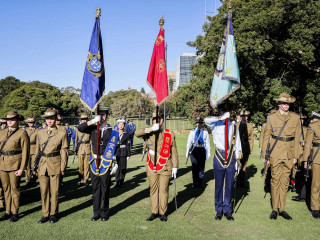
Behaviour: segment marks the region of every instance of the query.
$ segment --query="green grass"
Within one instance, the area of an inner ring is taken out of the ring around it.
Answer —
[[[270,194],[264,199],[263,182],[260,172],[263,166],[259,159],[257,142],[248,164],[248,182],[250,190],[239,190],[239,197],[244,196],[243,200],[239,200],[237,205],[238,211],[234,214],[235,222],[229,222],[224,218],[220,222],[214,220],[215,213],[214,208],[214,182],[212,168],[213,151],[210,160],[206,162],[205,177],[206,186],[204,190],[191,189],[192,180],[190,162],[185,166],[185,158],[187,135],[176,134],[180,162],[177,181],[177,187],[178,211],[175,212],[173,180],[170,185],[169,194],[168,222],[164,223],[157,219],[152,222],[144,221],[150,214],[150,208],[148,184],[146,176],[144,162],[141,162],[141,141],[135,139],[134,154],[128,162],[128,172],[124,187],[120,189],[111,188],[110,209],[110,219],[106,222],[91,222],[92,208],[91,187],[77,189],[77,160],[72,165],[73,155],[69,159],[69,166],[61,193],[59,210],[61,218],[57,224],[46,223],[41,225],[36,222],[42,217],[39,185],[34,188],[23,191],[21,195],[21,205],[20,212],[21,218],[16,224],[8,221],[0,222],[0,231],[1,239],[149,239],[216,239],[220,238],[237,239],[316,239],[320,234],[319,221],[312,218],[306,204],[291,201],[291,196],[296,195],[288,191],[287,202],[287,211],[293,216],[293,221],[287,221],[281,218],[275,221],[268,220],[271,212],[270,201]],[[4,210],[0,209],[2,215]]]

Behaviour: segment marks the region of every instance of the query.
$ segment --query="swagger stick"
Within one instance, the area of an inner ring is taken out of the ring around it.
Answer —
[[[155,148],[154,163],[154,169],[156,172],[157,168],[157,148],[158,144],[159,130],[157,130],[155,134]],[[156,123],[159,123],[158,117],[159,117],[158,115],[159,105],[157,105],[156,108]]]
[[[99,137],[100,129],[100,124],[101,123],[97,122],[97,150],[96,154],[97,152],[96,167],[98,173],[99,171],[99,167],[100,163],[99,158],[99,152],[100,136]],[[99,104],[97,107],[97,114],[99,114]]]

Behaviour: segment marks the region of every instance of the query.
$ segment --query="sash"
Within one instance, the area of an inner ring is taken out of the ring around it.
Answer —
[[[115,153],[116,147],[118,140],[119,136],[119,132],[116,130],[112,130],[112,132],[106,147],[103,155],[101,156],[99,170],[96,167],[96,160],[93,156],[93,154],[91,151],[89,163],[92,171],[95,175],[103,175],[108,171],[111,166],[112,160],[113,162],[113,157]]]
[[[200,133],[199,135],[198,130],[197,128],[193,131],[195,131],[194,141],[194,145],[197,146],[199,145],[199,141],[201,146],[205,145],[204,144],[204,141],[203,136],[204,130],[202,129],[200,129]]]
[[[222,167],[227,168],[228,168],[230,164],[234,154],[234,150],[236,139],[237,128],[236,124],[233,124],[233,133],[231,141],[231,144],[227,154],[227,161],[225,161],[225,158],[224,153],[222,156],[221,154],[217,148],[216,148],[215,152],[215,156],[219,161]]]
[[[154,166],[154,164],[151,160],[149,152],[147,154],[147,160],[146,162],[149,167],[150,170],[155,172],[160,171],[164,168],[170,155],[171,145],[171,140],[172,136],[170,131],[166,129],[164,129],[164,136],[161,150],[160,151],[159,157],[158,157],[156,166]]]

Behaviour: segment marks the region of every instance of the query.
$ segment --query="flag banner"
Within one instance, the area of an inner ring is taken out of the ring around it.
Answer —
[[[105,83],[104,62],[103,55],[102,40],[100,28],[100,18],[96,17],[95,23],[92,34],[89,49],[89,51],[86,63],[85,68],[81,90],[80,98],[82,102],[86,108],[93,112],[95,111],[98,105],[104,94],[105,88]]]
[[[238,63],[236,53],[236,48],[235,41],[233,33],[233,28],[230,16],[228,19],[227,26],[221,47],[219,56],[218,61],[216,67],[210,94],[210,103],[213,108],[216,108],[219,104],[230,96],[235,91],[240,88],[240,79]]]
[[[150,64],[148,73],[147,82],[156,95],[156,99],[159,105],[168,95],[168,87],[167,74],[165,56],[165,48],[164,29],[160,27],[160,31],[157,38],[155,42],[152,56]]]

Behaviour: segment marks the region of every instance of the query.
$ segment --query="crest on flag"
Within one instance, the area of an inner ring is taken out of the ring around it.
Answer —
[[[89,53],[87,60],[87,67],[90,73],[91,72],[96,77],[101,77],[103,73],[103,64],[100,60],[101,58],[100,53],[96,54],[93,54]]]

